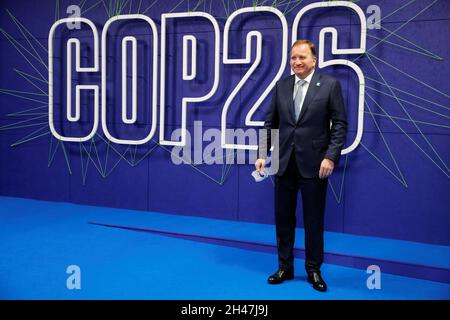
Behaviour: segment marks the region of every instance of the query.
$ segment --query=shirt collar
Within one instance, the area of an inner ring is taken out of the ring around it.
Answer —
[[[313,69],[313,71],[304,79],[307,84],[308,82],[308,85],[311,81],[315,71],[315,69]],[[295,84],[297,84],[301,79],[296,75],[295,76]]]

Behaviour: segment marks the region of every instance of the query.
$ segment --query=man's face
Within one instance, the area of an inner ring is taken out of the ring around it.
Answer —
[[[308,44],[301,44],[294,46],[291,50],[291,58],[290,63],[292,70],[299,78],[303,79],[307,77],[313,70],[315,66],[316,60],[311,51]]]

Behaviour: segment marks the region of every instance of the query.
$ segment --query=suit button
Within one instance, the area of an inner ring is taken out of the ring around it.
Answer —
[[[293,141],[291,144],[291,147],[294,147],[295,145]]]

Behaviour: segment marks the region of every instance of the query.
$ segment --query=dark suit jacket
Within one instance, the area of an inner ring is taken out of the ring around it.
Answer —
[[[324,74],[320,74],[315,71],[308,88],[298,121],[295,121],[293,94],[295,79],[295,75],[279,80],[273,90],[271,106],[267,114],[264,127],[267,135],[260,147],[260,154],[267,155],[267,146],[271,146],[270,129],[279,129],[279,162],[278,177],[284,173],[293,150],[295,152],[298,170],[304,178],[315,178],[319,176],[320,165],[323,159],[326,158],[338,163],[343,145],[346,139],[347,125],[346,114],[339,80]],[[330,129],[330,119],[332,124]]]

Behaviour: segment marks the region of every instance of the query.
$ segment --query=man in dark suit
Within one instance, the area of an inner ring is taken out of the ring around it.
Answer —
[[[302,197],[306,255],[305,266],[309,281],[317,291],[326,291],[327,287],[321,275],[320,268],[323,261],[324,242],[323,237],[325,204],[328,179],[338,161],[346,139],[347,123],[342,93],[339,81],[329,76],[315,72],[316,52],[314,44],[308,40],[298,40],[292,45],[290,63],[294,74],[277,82],[273,92],[271,105],[267,115],[264,127],[268,130],[279,129],[279,164],[275,185],[275,217],[279,270],[268,278],[269,284],[278,284],[294,278],[294,258],[293,251],[295,236],[297,198],[299,189]],[[270,132],[267,132],[266,144],[261,144],[259,150],[260,155],[265,155],[271,145]],[[254,165],[260,173],[265,169],[265,156],[260,156]]]

